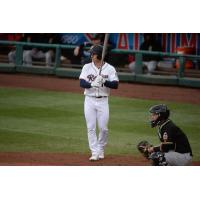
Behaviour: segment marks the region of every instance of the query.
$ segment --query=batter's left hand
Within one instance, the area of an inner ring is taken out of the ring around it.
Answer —
[[[96,82],[98,81],[94,81],[91,83],[91,87],[93,87],[97,88],[101,87],[101,83]]]

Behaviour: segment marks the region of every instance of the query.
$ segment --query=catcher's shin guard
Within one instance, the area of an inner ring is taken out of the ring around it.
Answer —
[[[152,154],[148,157],[150,158],[148,159],[152,161],[152,165],[155,166],[167,166],[168,164],[166,161],[166,160],[163,153],[161,152],[155,152],[151,153]]]

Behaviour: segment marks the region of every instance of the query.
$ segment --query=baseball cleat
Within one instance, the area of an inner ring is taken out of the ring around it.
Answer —
[[[99,160],[99,156],[97,155],[93,155],[88,159],[91,161],[95,161]]]
[[[104,159],[104,153],[100,153],[99,155],[99,159]]]

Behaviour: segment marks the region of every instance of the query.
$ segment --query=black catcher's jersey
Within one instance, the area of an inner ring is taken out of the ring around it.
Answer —
[[[160,126],[159,125],[158,134],[159,138],[161,142],[161,145],[158,147],[154,147],[155,152],[156,151],[160,151],[167,152],[170,150],[174,150],[175,152],[184,153],[190,153],[192,156],[192,151],[187,137],[180,128],[175,125],[172,121],[168,119],[167,121]]]

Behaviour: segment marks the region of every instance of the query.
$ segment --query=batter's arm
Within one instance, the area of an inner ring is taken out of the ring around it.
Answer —
[[[85,88],[91,88],[91,83],[88,82],[84,79],[80,79],[80,87]]]
[[[104,84],[104,86],[108,87],[112,89],[117,89],[119,84],[119,82],[117,81],[110,81],[106,80]]]

